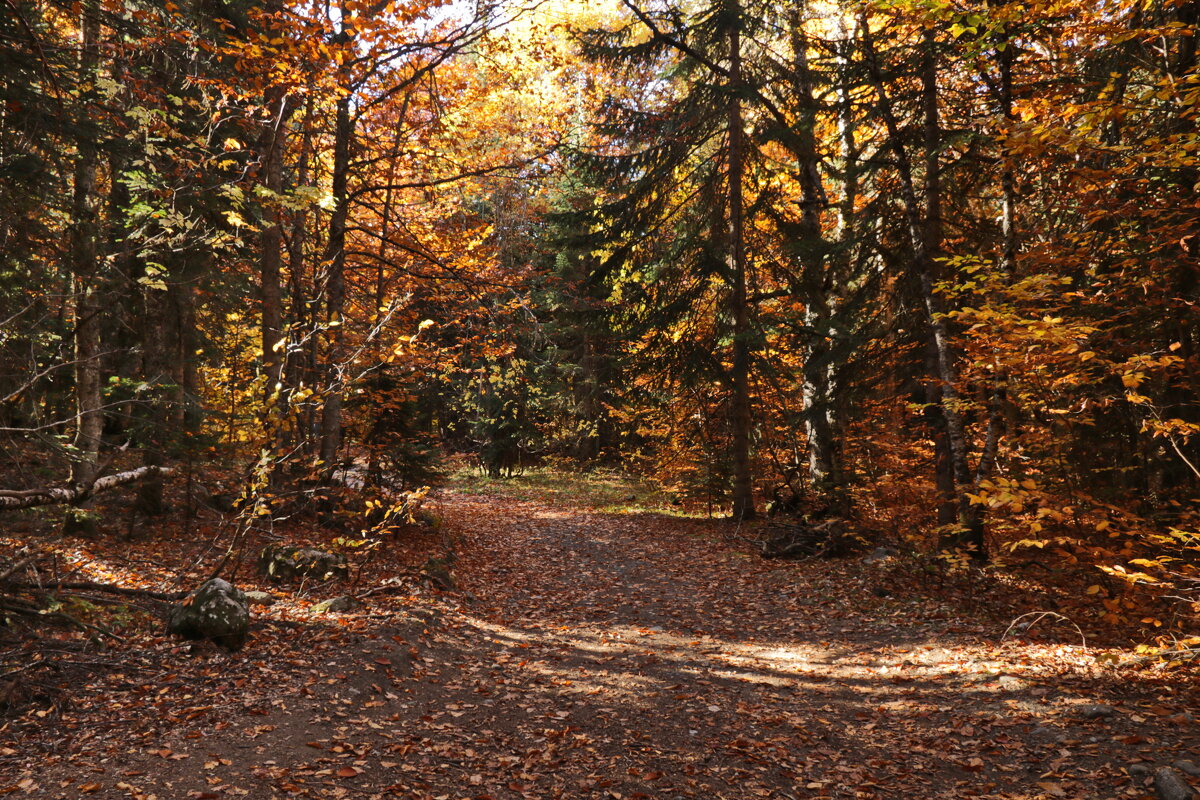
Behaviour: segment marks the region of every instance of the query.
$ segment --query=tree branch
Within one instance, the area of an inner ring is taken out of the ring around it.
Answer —
[[[95,494],[130,483],[155,474],[170,474],[172,469],[155,466],[144,466],[136,469],[100,478],[87,486],[58,487],[24,490],[0,490],[0,510],[20,509],[46,505],[69,503],[77,503]]]

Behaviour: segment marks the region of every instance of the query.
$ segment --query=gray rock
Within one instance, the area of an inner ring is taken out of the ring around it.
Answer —
[[[313,605],[311,608],[312,613],[320,614],[331,613],[346,613],[354,610],[360,606],[358,600],[350,596],[339,596]]]
[[[1190,760],[1182,759],[1174,762],[1172,766],[1176,769],[1192,777],[1200,778],[1200,766]]]
[[[863,558],[863,564],[874,564],[883,562],[895,556],[896,552],[890,548],[880,546]]]
[[[167,629],[168,633],[190,639],[209,639],[230,650],[238,650],[244,645],[249,627],[249,606],[245,593],[219,577],[203,583],[186,602],[173,608],[168,618]]]
[[[250,606],[271,606],[277,602],[276,598],[272,595],[266,592],[260,591],[246,591],[244,594]]]
[[[1161,767],[1154,773],[1154,788],[1159,800],[1194,800],[1195,793],[1191,786],[1186,782],[1178,772],[1170,767]]]
[[[1051,727],[1043,725],[1037,725],[1032,728],[1031,733],[1038,737],[1046,740],[1061,743],[1067,738],[1062,732]]]
[[[1136,780],[1144,780],[1150,776],[1152,772],[1152,768],[1148,765],[1144,763],[1135,763],[1128,766],[1126,770],[1129,775]]]
[[[1008,690],[1017,691],[1028,687],[1025,681],[1015,676],[1005,675],[1000,675],[996,680],[1000,687]]]
[[[457,587],[451,571],[452,560],[448,558],[438,558],[434,557],[427,560],[421,571],[423,576],[432,584],[445,591],[456,591]]]
[[[259,571],[270,579],[281,581],[299,577],[320,580],[347,577],[348,571],[345,558],[341,555],[312,548],[276,545],[270,545],[261,552],[258,562]]]
[[[1107,719],[1112,717],[1116,714],[1116,710],[1112,707],[1104,704],[1085,704],[1078,706],[1077,711],[1079,717],[1086,720],[1094,720]]]

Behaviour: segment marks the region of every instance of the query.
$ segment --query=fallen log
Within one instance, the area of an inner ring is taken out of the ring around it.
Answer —
[[[80,591],[87,591],[133,597],[141,597],[168,602],[180,600],[188,595],[188,591],[166,592],[85,581],[72,581],[70,582],[48,582],[44,584],[16,583],[8,584],[11,589],[25,591],[38,591],[48,593],[63,591],[69,592]]]
[[[766,536],[753,541],[759,549],[762,556],[769,559],[802,559],[822,557],[827,558],[844,554],[849,545],[844,519],[832,518],[815,524],[799,521],[788,523],[770,522],[759,531]]]
[[[0,490],[0,510],[10,510],[57,504],[76,504],[96,494],[157,474],[170,474],[173,469],[156,466],[145,466],[100,478],[88,485],[65,487],[53,487],[23,490]]]

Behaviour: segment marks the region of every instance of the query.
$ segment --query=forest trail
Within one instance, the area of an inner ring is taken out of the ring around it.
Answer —
[[[1133,680],[1091,667],[1077,644],[997,643],[1003,628],[918,597],[886,599],[873,593],[887,573],[838,562],[791,564],[764,561],[722,537],[725,524],[648,514],[614,514],[512,499],[448,493],[441,509],[458,542],[461,597],[369,601],[367,608],[326,625],[266,624],[242,654],[159,652],[104,680],[112,711],[102,719],[81,710],[7,760],[16,796],[174,798],[386,797],[491,800],[526,798],[964,798],[1107,798],[1152,796],[1139,769],[1200,757],[1200,742],[1184,691],[1152,678]]]

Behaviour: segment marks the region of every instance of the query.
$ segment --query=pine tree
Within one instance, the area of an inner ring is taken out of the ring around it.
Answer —
[[[600,277],[614,283],[628,334],[644,341],[643,355],[662,372],[692,385],[719,382],[725,403],[732,477],[732,508],[737,519],[755,515],[751,450],[753,433],[752,362],[755,338],[748,288],[753,267],[747,253],[746,165],[756,157],[744,127],[744,35],[758,17],[734,0],[719,0],[687,16],[675,8],[651,12],[626,3],[635,18],[617,31],[588,33],[584,49],[589,57],[624,72],[637,86],[631,98],[613,98],[606,106],[600,132],[621,146],[621,152],[589,153],[581,159],[615,191],[616,198],[593,213],[594,226],[602,232],[592,244],[611,253],[595,268]],[[654,331],[690,331],[693,335],[647,336]]]

